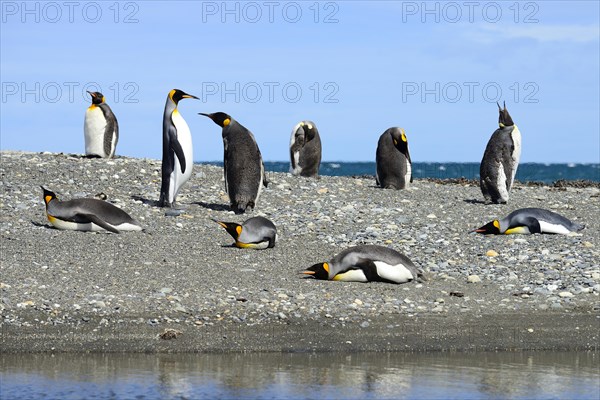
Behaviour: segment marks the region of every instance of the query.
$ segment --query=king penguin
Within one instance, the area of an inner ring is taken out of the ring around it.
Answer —
[[[314,122],[310,121],[300,121],[292,130],[290,141],[290,157],[291,161],[290,168],[290,172],[294,175],[317,178],[321,161],[321,152],[322,152],[320,135]]]
[[[345,281],[368,282],[405,283],[422,276],[422,272],[416,267],[408,257],[390,248],[376,245],[359,245],[345,250],[335,256],[331,261],[316,264],[301,273],[311,275],[317,279],[326,280]]]
[[[139,223],[123,210],[110,203],[98,199],[90,198],[83,198],[73,199],[66,201],[60,201],[54,192],[53,192],[42,187],[47,218],[52,225],[61,230],[94,231],[99,231],[106,230],[115,233],[120,233],[120,231],[141,231],[142,228]]]
[[[412,171],[412,166],[407,139],[404,129],[396,127],[393,127],[388,129],[380,136],[376,152],[376,183],[383,188],[403,189],[413,182]]]
[[[241,224],[214,220],[226,230],[235,240],[234,245],[239,248],[263,249],[275,247],[277,229],[273,222],[264,217],[258,216],[250,218]]]
[[[253,210],[256,205],[263,185],[266,187],[268,183],[266,178],[262,156],[254,136],[250,131],[227,114],[220,112],[210,114],[198,113],[209,118],[218,125],[222,127],[222,135],[224,146],[224,169],[225,187],[229,197],[232,210],[238,214]]]
[[[162,168],[162,180],[159,203],[159,207],[173,207],[178,193],[183,184],[188,181],[191,176],[193,167],[193,152],[192,139],[189,127],[177,109],[178,103],[181,99],[189,98],[198,99],[197,97],[186,93],[178,89],[174,89],[169,92],[166,102],[163,118],[163,145]]]
[[[493,221],[479,228],[472,231],[476,233],[491,234],[532,234],[536,233],[565,234],[582,230],[585,226],[571,221],[565,217],[549,210],[538,208],[524,208],[513,211],[507,216],[501,219]]]
[[[110,107],[106,104],[104,95],[99,92],[92,92],[88,91],[92,98],[92,103],[86,112],[84,123],[85,152],[88,157],[114,158],[119,135],[119,129],[117,120]]]
[[[499,113],[499,127],[492,135],[486,147],[480,166],[480,187],[486,202],[501,203],[507,203],[519,162],[521,153],[521,135],[519,129],[514,123],[504,103],[503,110],[498,103]]]

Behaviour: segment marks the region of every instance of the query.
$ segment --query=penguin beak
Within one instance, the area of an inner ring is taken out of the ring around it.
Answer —
[[[193,95],[185,94],[181,97],[184,98],[188,98],[199,99],[199,98]]]
[[[310,271],[307,270],[299,272],[306,275],[314,275],[315,273],[315,271]]]
[[[215,222],[224,228],[227,228],[227,224],[221,221],[216,220],[211,218],[211,220]]]

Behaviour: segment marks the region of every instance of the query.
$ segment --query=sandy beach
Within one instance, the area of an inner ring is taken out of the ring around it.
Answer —
[[[409,190],[380,190],[372,177],[322,177],[317,180],[296,177],[286,173],[268,173],[270,184],[262,193],[255,211],[249,215],[233,215],[224,189],[222,168],[196,164],[191,179],[183,188],[177,200],[185,212],[175,218],[156,206],[160,184],[160,160],[119,157],[113,160],[86,159],[76,155],[3,151],[1,155],[0,230],[2,256],[0,270],[1,352],[87,352],[368,351],[447,351],[543,349],[566,350],[598,349],[600,342],[600,188],[515,185],[507,205],[485,205],[479,187],[471,182],[442,182],[417,179]],[[359,244],[382,244],[405,254],[424,271],[424,280],[404,284],[328,282],[305,278],[299,271],[317,262],[326,261],[345,248]],[[55,192],[61,200],[102,194],[141,222],[146,231],[120,233],[59,231],[46,220],[40,184]],[[467,232],[523,206],[547,208],[587,226],[579,234],[484,236]],[[239,222],[259,214],[272,220],[279,230],[276,247],[261,251],[231,248],[232,238],[211,219]]]

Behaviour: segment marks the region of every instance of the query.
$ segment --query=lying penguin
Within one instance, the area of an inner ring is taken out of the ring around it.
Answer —
[[[213,220],[223,227],[235,240],[234,245],[239,248],[250,248],[258,250],[275,247],[276,236],[277,230],[275,225],[268,219],[264,217],[258,216],[247,219],[242,225],[236,223]]]
[[[409,258],[388,247],[373,245],[359,245],[345,250],[335,256],[331,261],[315,264],[301,273],[311,275],[316,279],[325,280],[367,282],[405,283],[416,279],[423,274],[412,262]]]
[[[115,233],[119,233],[122,231],[141,231],[142,228],[139,223],[124,211],[110,203],[98,199],[90,198],[81,198],[64,201],[60,201],[54,192],[41,187],[44,194],[44,200],[46,207],[46,214],[49,221],[54,227],[64,230],[91,231],[99,231],[106,230]]]
[[[492,221],[481,227],[471,232],[486,234],[529,234],[538,233],[561,234],[567,234],[584,229],[584,225],[573,222],[561,215],[545,209],[537,208],[524,208],[513,211],[507,216],[501,219]]]

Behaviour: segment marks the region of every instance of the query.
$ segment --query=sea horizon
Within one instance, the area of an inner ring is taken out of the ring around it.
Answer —
[[[582,180],[600,182],[600,163],[580,163],[574,162],[562,163],[520,162],[515,179],[522,182],[539,182],[550,184],[560,180],[573,181]],[[479,179],[479,162],[413,162],[413,179]],[[375,161],[322,161],[320,169],[320,175],[327,176],[375,176],[376,166]],[[265,161],[265,171],[270,172],[289,172],[290,161]],[[223,161],[201,161],[194,164],[223,166]]]

